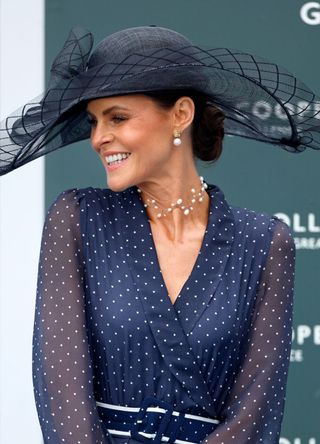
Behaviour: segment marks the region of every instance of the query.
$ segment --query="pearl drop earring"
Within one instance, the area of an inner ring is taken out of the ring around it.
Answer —
[[[174,136],[173,143],[175,146],[180,146],[182,142],[181,137],[181,132],[179,130],[175,130],[174,132]]]

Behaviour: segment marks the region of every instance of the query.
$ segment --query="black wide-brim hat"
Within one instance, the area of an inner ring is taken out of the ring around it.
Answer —
[[[99,43],[92,53],[93,37],[89,31],[79,28],[72,29],[61,51],[52,64],[50,82],[44,94],[31,101],[0,123],[0,176],[38,157],[67,145],[90,137],[90,126],[87,118],[86,105],[90,99],[136,93],[166,90],[194,90],[207,94],[209,102],[220,108],[225,114],[225,133],[262,141],[276,145],[295,153],[304,151],[307,147],[320,149],[320,99],[304,84],[283,68],[271,62],[241,51],[222,48],[204,49],[194,45],[185,37],[175,31],[155,26],[145,26],[122,30],[107,37]]]

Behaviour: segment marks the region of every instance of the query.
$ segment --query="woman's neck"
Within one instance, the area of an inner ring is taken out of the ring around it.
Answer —
[[[144,183],[138,186],[142,200],[146,207],[146,209],[152,228],[159,230],[171,241],[175,243],[183,242],[187,234],[192,230],[205,227],[207,224],[209,209],[209,196],[205,189],[206,184],[202,183],[196,169],[189,171],[189,173],[181,171],[181,176],[177,175],[174,177],[162,177],[160,181],[156,180]]]

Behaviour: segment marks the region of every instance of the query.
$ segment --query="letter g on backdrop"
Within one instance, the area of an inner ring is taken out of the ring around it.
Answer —
[[[300,12],[300,16],[301,18],[306,24],[311,25],[319,25],[320,23],[320,3],[318,2],[308,2],[301,7]]]

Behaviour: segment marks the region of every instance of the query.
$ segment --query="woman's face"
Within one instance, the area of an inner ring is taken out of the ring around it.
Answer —
[[[173,139],[174,123],[173,110],[163,110],[157,103],[146,95],[132,95],[111,97],[92,100],[88,104],[87,109],[91,126],[91,144],[100,157],[106,170],[108,185],[113,191],[121,191],[131,186],[158,179],[170,168],[170,161],[174,147],[172,143]]]

